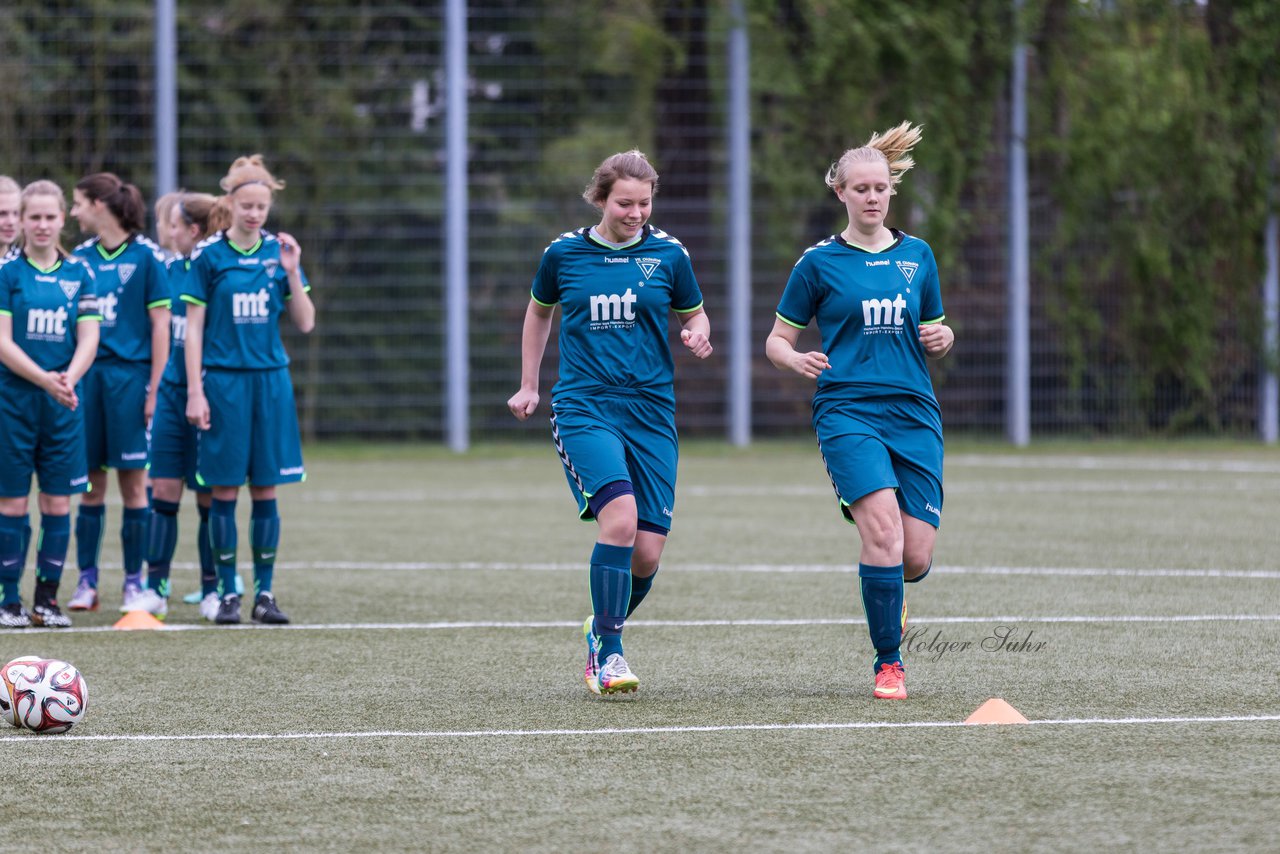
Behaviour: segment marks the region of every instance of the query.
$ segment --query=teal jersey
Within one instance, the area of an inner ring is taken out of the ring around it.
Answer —
[[[102,318],[98,360],[111,359],[132,362],[149,362],[151,358],[151,337],[150,308],[170,307],[169,285],[160,248],[145,236],[135,234],[113,251],[107,251],[96,237],[76,247],[73,254],[86,262],[94,272]]]
[[[38,366],[47,371],[64,371],[73,358],[78,339],[77,332],[81,321],[100,320],[93,272],[85,263],[73,257],[61,258],[49,271],[36,267],[24,252],[8,253],[0,263],[0,314],[13,318],[13,340]],[[11,371],[0,363],[0,375],[12,375]]]
[[[181,299],[205,307],[202,364],[206,367],[233,369],[268,369],[288,366],[289,359],[281,340],[279,318],[291,296],[287,274],[280,263],[280,244],[273,234],[262,231],[258,243],[248,252],[235,246],[221,231],[201,242],[193,252],[190,269],[182,284]],[[304,272],[302,278],[306,291],[310,289]]]
[[[161,381],[182,386],[186,386],[185,355],[185,343],[187,323],[186,314],[187,303],[181,299],[183,282],[189,273],[191,265],[190,258],[176,256],[165,262],[170,285],[171,303],[170,353]]]
[[[692,313],[704,304],[687,250],[677,239],[656,228],[647,225],[638,242],[617,250],[593,239],[587,227],[564,233],[548,246],[533,281],[532,299],[545,306],[560,304],[562,311],[559,339],[559,379],[552,391],[553,400],[569,399],[588,400],[597,394],[639,394],[674,407],[673,360],[668,341],[669,312]]]
[[[778,306],[777,317],[789,325],[803,329],[815,318],[830,366],[818,376],[815,403],[827,399],[864,399],[909,395],[938,407],[917,327],[922,323],[940,322],[944,317],[936,262],[927,242],[893,229],[896,240],[889,248],[875,254],[850,245],[838,234],[807,249],[793,269]]]

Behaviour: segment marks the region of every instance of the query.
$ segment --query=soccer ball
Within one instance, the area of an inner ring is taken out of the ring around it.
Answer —
[[[15,716],[13,709],[13,684],[10,678],[10,673],[18,674],[23,671],[21,665],[41,660],[36,656],[22,656],[7,663],[0,672],[0,714],[9,725],[20,729],[22,725]]]
[[[13,725],[41,733],[60,733],[68,730],[83,718],[87,708],[87,686],[79,671],[69,663],[55,659],[42,659],[32,656],[25,656],[12,660],[3,667],[2,676],[9,706],[4,712],[5,718]]]

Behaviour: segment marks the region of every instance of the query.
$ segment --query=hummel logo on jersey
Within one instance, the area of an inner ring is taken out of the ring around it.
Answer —
[[[648,280],[660,265],[661,260],[654,258],[636,258],[636,262],[644,274],[646,280]]]
[[[60,307],[56,310],[40,309],[29,309],[27,316],[27,339],[55,340],[61,341],[67,333],[67,322],[68,314],[65,307]]]
[[[590,297],[591,322],[632,321],[636,320],[635,303],[638,298],[629,287],[624,294],[594,295]]]
[[[604,259],[605,263],[614,264],[626,264],[630,262],[630,259],[626,257],[608,257]]]
[[[888,266],[890,262],[888,259],[882,259],[878,260],[868,260],[864,263],[867,267],[871,267]]]
[[[898,294],[894,300],[884,299],[873,299],[861,300],[864,328],[879,327],[901,327],[904,323],[904,310],[907,304],[902,295]]]
[[[256,322],[269,318],[269,312],[268,305],[271,294],[264,288],[255,293],[236,293],[232,295],[232,313],[237,322]]]
[[[897,261],[896,265],[906,279],[908,283],[911,283],[919,265],[915,262],[901,261]]]
[[[74,299],[80,287],[80,282],[76,280],[65,280],[59,279],[58,283],[61,289],[68,300]]]
[[[125,285],[129,281],[136,269],[136,264],[120,264],[117,269],[120,283]]]

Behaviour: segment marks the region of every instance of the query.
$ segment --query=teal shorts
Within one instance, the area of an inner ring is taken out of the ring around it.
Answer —
[[[845,518],[852,522],[849,505],[872,492],[886,488],[894,489],[899,506],[905,514],[939,527],[943,502],[943,440],[940,414],[915,397],[897,397],[871,400],[828,400],[815,403],[813,422],[823,460]]]
[[[68,495],[86,492],[88,488],[88,468],[85,457],[84,428],[80,413],[63,407],[45,392],[26,380],[8,373],[0,373],[0,497],[16,498],[29,496],[33,474],[37,475],[40,492],[52,495]]]
[[[124,469],[145,469],[149,461],[149,434],[144,412],[150,375],[150,365],[145,362],[127,362],[108,359],[95,361],[81,382],[80,409],[83,415],[87,463],[91,470],[111,468]]]
[[[230,370],[206,368],[203,375],[204,387],[210,410],[210,429],[198,433],[197,478],[201,486],[272,486],[305,480],[298,421],[288,367],[262,370]]]
[[[617,481],[629,481],[633,486],[639,522],[648,530],[670,531],[673,520],[678,452],[678,440],[672,408],[638,397],[592,398],[589,403],[567,400],[553,401],[551,419],[553,439],[581,519],[594,519],[588,499],[604,486]]]
[[[169,479],[182,480],[189,488],[207,492],[208,488],[200,485],[197,478],[198,429],[187,421],[185,412],[187,397],[186,386],[162,380],[157,396],[156,409],[152,419],[149,475],[154,479]]]

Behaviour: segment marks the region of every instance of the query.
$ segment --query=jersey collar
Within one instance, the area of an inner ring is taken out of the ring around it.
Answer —
[[[602,242],[591,234],[591,227],[588,227],[583,230],[583,235],[586,241],[593,246],[608,251],[628,251],[633,250],[642,245],[648,238],[652,229],[652,225],[646,224],[635,241],[624,246],[616,247]]]
[[[891,233],[895,238],[893,242],[884,248],[875,252],[849,242],[839,233],[835,235],[835,241],[840,244],[852,250],[866,254],[882,254],[890,251],[898,247],[904,240],[905,234],[899,230],[894,228],[890,228]]]
[[[54,264],[48,268],[43,268],[36,264],[23,249],[21,255],[27,262],[32,267],[43,274],[50,274],[58,270],[62,264],[62,258],[58,257]]]
[[[260,232],[258,238],[254,245],[247,250],[240,247],[231,239],[229,233],[224,232],[224,239],[230,248],[240,255],[246,257],[254,255],[263,245],[263,239]]]
[[[105,248],[100,239],[96,245],[96,249],[104,260],[109,261],[116,259],[126,250],[133,240],[133,235],[130,235],[122,244],[114,250],[109,251]]]

